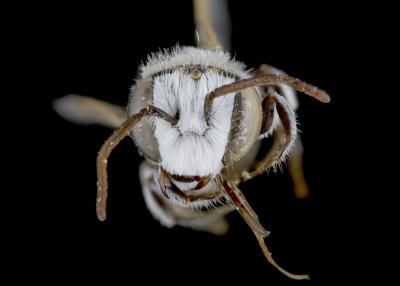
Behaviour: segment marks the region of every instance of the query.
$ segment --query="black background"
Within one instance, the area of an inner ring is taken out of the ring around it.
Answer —
[[[266,240],[278,264],[295,273],[310,273],[312,281],[294,282],[283,276],[265,260],[251,232],[237,213],[230,214],[231,229],[225,237],[218,237],[178,227],[166,230],[153,219],[145,207],[138,178],[138,167],[142,159],[130,139],[125,139],[113,153],[109,161],[110,192],[107,222],[98,222],[95,213],[96,179],[95,163],[97,151],[112,131],[96,126],[88,127],[76,126],[59,118],[51,108],[51,101],[69,93],[77,93],[125,105],[139,65],[144,61],[149,53],[176,45],[194,45],[192,8],[190,0],[177,3],[145,1],[139,5],[120,7],[95,4],[90,7],[71,4],[45,8],[28,22],[25,43],[31,46],[27,55],[32,61],[23,76],[36,78],[31,91],[23,96],[24,106],[35,110],[35,124],[26,128],[23,135],[33,141],[28,151],[33,156],[22,169],[31,176],[19,178],[17,183],[27,183],[10,215],[21,223],[14,223],[13,228],[22,232],[23,239],[14,250],[21,250],[11,265],[38,267],[31,275],[42,280],[52,280],[50,273],[59,279],[76,281],[80,276],[91,279],[106,277],[124,280],[128,284],[142,284],[141,279],[154,282],[157,277],[165,283],[187,284],[193,282],[208,284],[243,281],[247,284],[292,285],[325,285],[338,281],[358,280],[367,270],[361,268],[364,250],[357,236],[368,221],[359,211],[368,190],[361,187],[354,175],[365,163],[357,157],[355,146],[361,135],[358,112],[361,107],[356,98],[361,93],[354,75],[368,68],[368,60],[359,53],[362,40],[370,30],[358,20],[364,12],[336,4],[321,4],[308,7],[231,1],[233,53],[237,59],[254,68],[265,62],[327,91],[333,100],[330,104],[322,104],[300,93],[298,120],[305,149],[304,160],[306,178],[312,195],[306,200],[295,200],[287,168],[282,173],[263,175],[241,186],[264,226],[273,232]]]

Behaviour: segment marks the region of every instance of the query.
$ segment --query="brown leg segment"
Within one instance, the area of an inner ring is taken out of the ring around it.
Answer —
[[[267,132],[271,127],[274,119],[276,106],[274,98],[271,96],[267,95],[264,99],[262,103],[263,111],[263,119],[260,134],[263,134]]]
[[[281,267],[276,263],[272,257],[272,254],[267,247],[263,239],[269,234],[261,225],[256,214],[248,203],[244,196],[237,186],[227,181],[225,181],[221,175],[222,184],[226,194],[227,199],[233,204],[254,233],[265,256],[269,263],[273,265],[276,268],[282,273],[291,279],[300,280],[310,279],[309,275],[304,274],[300,275],[293,274],[287,271]]]
[[[254,232],[263,237],[268,236],[270,232],[264,229],[260,223],[258,217],[254,211],[248,203],[241,191],[237,187],[237,186],[229,182],[222,179],[221,176],[221,181],[228,200],[231,201],[246,222]]]

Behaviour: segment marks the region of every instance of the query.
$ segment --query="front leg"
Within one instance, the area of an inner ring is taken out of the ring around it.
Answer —
[[[264,159],[263,159],[256,164],[254,171],[250,172],[245,171],[242,175],[243,180],[246,181],[258,175],[263,173],[272,167],[274,168],[280,164],[286,157],[289,153],[295,141],[297,134],[295,115],[284,98],[275,92],[273,91],[267,94],[263,102],[267,102],[275,104],[275,109],[281,124],[277,125],[282,126],[283,132],[280,132],[279,126],[277,129],[275,140],[273,146]],[[275,112],[273,112],[271,116],[275,116]],[[269,109],[269,107],[264,105],[265,108]]]
[[[303,147],[300,136],[298,134],[297,137],[288,160],[289,174],[290,172],[294,187],[294,193],[297,198],[305,198],[309,196],[309,189],[306,182],[303,169]],[[265,95],[263,102],[263,112],[264,110],[263,126],[261,132],[265,137],[270,135],[274,130],[276,126],[274,121],[275,117],[274,113],[275,109],[275,103],[270,101]],[[295,90],[290,87],[283,85],[271,85],[269,86],[263,87],[265,94],[274,91],[276,92],[285,98],[289,107],[294,111],[298,108],[299,105]],[[259,75],[271,73],[280,73],[284,74],[284,72],[266,64],[262,64],[255,72],[255,75]],[[271,151],[271,153],[275,152],[279,146],[280,130],[276,130],[276,133]],[[245,178],[249,177],[249,172],[245,173]],[[266,160],[270,160],[270,158],[266,158]],[[270,154],[266,155],[270,157]]]

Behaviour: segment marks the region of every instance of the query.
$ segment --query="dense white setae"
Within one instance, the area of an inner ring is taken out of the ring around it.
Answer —
[[[233,82],[234,78],[220,75],[212,71],[205,72],[198,80],[193,80],[189,73],[178,72],[168,73],[156,77],[154,81],[153,96],[153,105],[173,115],[178,115],[179,119],[177,126],[173,126],[168,122],[158,118],[154,118],[155,137],[158,141],[161,158],[161,166],[170,173],[191,176],[204,176],[218,174],[222,167],[222,161],[228,141],[235,96],[226,96],[215,100],[208,125],[206,121],[203,107],[206,95],[217,87]]]

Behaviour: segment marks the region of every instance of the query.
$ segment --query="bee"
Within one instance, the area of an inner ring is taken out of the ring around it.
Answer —
[[[137,80],[132,88],[126,108],[85,96],[69,95],[54,101],[54,108],[63,117],[77,123],[104,125],[116,129],[102,146],[97,156],[97,193],[96,212],[99,220],[105,221],[108,187],[107,163],[111,152],[126,136],[130,136],[145,159],[140,165],[139,176],[146,205],[151,213],[162,225],[170,228],[176,225],[223,235],[228,230],[227,213],[237,210],[253,232],[267,260],[280,271],[292,279],[309,279],[308,275],[291,274],[276,263],[263,240],[269,233],[261,224],[257,215],[237,185],[280,165],[291,154],[288,163],[295,185],[295,192],[298,197],[305,197],[308,192],[302,171],[302,146],[298,134],[295,112],[298,106],[295,89],[324,103],[331,101],[329,95],[321,89],[290,76],[271,66],[264,64],[254,71],[248,71],[243,63],[233,59],[223,46],[227,46],[226,39],[221,42],[221,24],[212,23],[216,13],[227,13],[225,1],[194,0],[194,11],[197,33],[197,47],[177,47],[149,55],[146,63],[140,66]],[[262,139],[273,137],[273,144],[262,161],[256,161]]]

